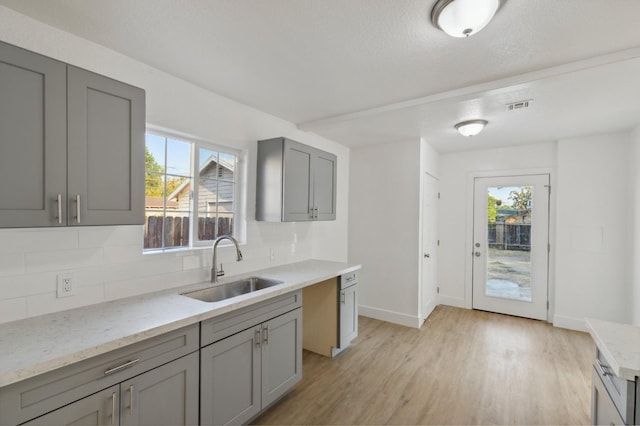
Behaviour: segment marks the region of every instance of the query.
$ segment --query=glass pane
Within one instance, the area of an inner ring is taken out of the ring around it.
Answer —
[[[145,168],[147,171],[162,172],[164,171],[165,159],[165,138],[160,136],[150,134],[146,134],[145,139],[146,155]]]
[[[189,245],[189,211],[167,211],[167,214],[164,220],[164,239],[165,247],[169,248],[174,247],[185,247]]]
[[[162,248],[163,218],[163,213],[161,212],[147,210],[145,215],[144,242],[144,249],[157,249]]]
[[[487,259],[487,278],[485,295],[531,302],[531,238],[532,186],[520,186],[518,187],[489,187],[487,201],[488,210],[487,247],[489,247]]]
[[[236,160],[235,156],[230,154],[220,153],[219,156],[219,163],[218,178],[224,180],[231,181],[235,181]]]
[[[209,149],[203,148],[199,148],[199,162],[200,170],[206,164],[213,164],[214,168],[218,161],[218,152]]]
[[[183,176],[190,176],[191,147],[191,143],[171,139],[167,139],[167,167],[166,172],[169,174]]]
[[[198,239],[204,241],[211,241],[221,235],[233,235],[233,221],[234,217],[232,213],[221,213],[216,219],[216,214],[204,211],[200,211],[198,214]]]

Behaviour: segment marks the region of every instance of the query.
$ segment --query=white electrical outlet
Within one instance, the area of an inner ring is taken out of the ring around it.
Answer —
[[[73,273],[60,273],[57,277],[57,298],[72,296],[76,294],[76,285]]]

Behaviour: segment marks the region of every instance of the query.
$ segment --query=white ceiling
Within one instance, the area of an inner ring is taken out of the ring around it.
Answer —
[[[629,130],[640,122],[640,33],[640,0],[506,0],[492,22],[481,32],[467,39],[454,39],[433,27],[428,16],[436,0],[0,0],[1,4],[46,23],[108,47],[208,89],[271,114],[349,146],[424,138],[442,152],[540,142],[589,134]],[[457,121],[482,117],[490,122],[486,130],[471,139],[457,135],[453,126]],[[507,112],[505,103],[533,98],[530,109]]]

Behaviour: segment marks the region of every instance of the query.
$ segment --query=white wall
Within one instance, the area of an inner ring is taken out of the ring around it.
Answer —
[[[359,280],[365,284],[359,290],[360,314],[370,317],[418,328],[424,320],[420,315],[422,268],[422,193],[424,172],[436,177],[439,173],[439,154],[424,140],[417,140],[355,148],[350,153],[349,261],[363,264]],[[435,293],[428,298],[435,299]]]
[[[556,304],[554,324],[567,328],[584,329],[584,317],[591,317],[615,321],[626,322],[631,320],[629,272],[632,262],[629,251],[628,234],[633,212],[628,203],[629,195],[629,134],[610,134],[558,141],[558,161],[556,259]]]
[[[632,288],[631,293],[631,322],[635,325],[640,326],[640,125],[631,133],[630,144],[629,167],[630,177],[629,184],[630,188],[631,214],[630,222],[632,229],[629,242],[631,257],[630,276],[630,280]]]
[[[247,198],[247,244],[243,249],[245,261],[236,264],[229,249],[222,249],[223,268],[230,275],[312,257],[340,261],[347,261],[348,187],[349,150],[343,146],[315,135],[297,130],[293,124],[263,113],[205,90],[101,46],[56,29],[0,6],[0,40],[13,44],[146,89],[147,123],[248,151]],[[206,279],[210,265],[210,250],[196,250],[172,254],[142,255],[142,229],[139,225],[95,228],[0,230],[0,323],[8,321],[176,286]],[[285,136],[336,154],[338,159],[337,221],[322,223],[259,223],[255,221],[255,180],[256,140]],[[55,299],[56,276],[59,271],[74,271],[79,295],[61,299]],[[269,248],[275,249],[276,259],[270,262]]]
[[[420,211],[420,163],[421,156],[420,141],[407,141],[352,149],[350,156],[350,180],[349,261],[363,264],[359,280],[364,283],[359,290],[360,314],[413,327],[419,326],[418,310],[419,282],[419,263],[420,237],[419,233]]]
[[[473,177],[479,175],[498,174],[508,172],[529,171],[535,169],[550,169],[553,186],[555,162],[555,143],[546,143],[516,147],[446,154],[440,156],[440,190],[441,194],[439,216],[440,243],[439,258],[439,284],[440,288],[439,303],[471,309],[471,261],[472,243],[471,239],[472,221]]]

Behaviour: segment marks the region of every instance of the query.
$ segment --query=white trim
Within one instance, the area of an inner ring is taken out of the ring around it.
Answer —
[[[584,332],[588,332],[584,318],[578,318],[559,315],[554,315],[553,319],[553,323],[554,327],[562,328]]]
[[[423,322],[416,316],[409,315],[377,308],[367,306],[359,305],[359,315],[383,321],[405,326],[419,329]]]
[[[455,297],[451,296],[448,296],[440,294],[438,297],[438,304],[467,309],[471,309],[466,307],[466,303],[464,298]]]

